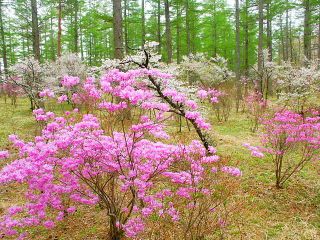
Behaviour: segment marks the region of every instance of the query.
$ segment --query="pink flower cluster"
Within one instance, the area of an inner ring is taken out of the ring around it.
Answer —
[[[209,98],[210,102],[213,103],[218,103],[219,101],[219,97],[223,96],[224,94],[224,93],[218,90],[214,89],[204,90],[205,89],[200,89],[197,93],[197,95],[199,98],[204,100]]]
[[[221,171],[227,173],[231,175],[236,176],[238,177],[242,175],[242,173],[239,169],[234,167],[225,166],[221,168]]]
[[[263,149],[260,148],[262,147],[252,146],[248,143],[244,143],[243,146],[247,148],[247,149],[251,151],[251,155],[255,157],[262,158],[264,157],[264,155],[262,151]]]
[[[165,74],[153,69],[144,69],[132,70],[125,72],[121,72],[117,68],[106,73],[101,79],[98,85],[92,78],[88,78],[85,83],[81,86],[81,90],[73,94],[71,100],[76,104],[86,104],[91,103],[90,106],[97,106],[98,109],[105,109],[111,112],[125,109],[132,105],[147,110],[151,110],[153,109],[162,112],[169,112],[173,107],[163,99],[165,98],[179,106],[183,113],[192,111],[198,117],[191,117],[189,113],[189,117],[185,116],[185,117],[194,121],[198,127],[204,130],[210,129],[210,124],[205,121],[199,112],[196,112],[199,108],[196,102],[190,99],[183,93],[171,88],[170,87],[167,80],[171,78],[171,75]],[[79,83],[80,82],[73,77],[65,76],[62,85],[68,88],[72,85],[73,82]],[[160,96],[155,87],[150,87],[150,77],[159,83],[162,89],[163,96]],[[212,89],[213,90],[205,91],[207,95],[211,97],[211,101],[216,102],[215,98],[222,95],[219,91]],[[109,102],[105,100],[105,95],[110,95],[121,100],[120,103]],[[62,102],[65,101],[65,97],[58,97],[58,102]],[[161,83],[158,79],[161,78]]]
[[[67,87],[65,88],[69,89],[79,84],[80,82],[80,78],[78,77],[68,76],[64,76],[61,82],[62,86]]]
[[[60,95],[62,96],[58,97],[58,99],[57,99],[59,103],[62,103],[68,101],[68,96],[66,95]]]
[[[39,92],[39,97],[43,98],[45,97],[50,98],[54,98],[55,95],[53,91],[49,89],[44,89],[43,91]]]
[[[0,160],[1,160],[5,159],[9,157],[9,152],[7,151],[0,151]]]
[[[33,114],[36,120],[39,121],[47,121],[54,118],[55,116],[56,115],[52,112],[45,112],[42,108],[38,108],[40,109],[33,110]]]
[[[264,133],[261,137],[261,141],[267,147],[256,147],[246,143],[243,145],[250,150],[253,156],[258,157],[264,157],[263,151],[264,152],[277,155],[284,153],[280,148],[284,148],[286,149],[303,144],[307,146],[309,150],[313,149],[315,150],[320,148],[320,117],[316,115],[312,115],[305,118],[301,115],[297,113],[291,111],[283,110],[275,113],[273,117],[269,118],[265,118],[262,122],[264,130]]]

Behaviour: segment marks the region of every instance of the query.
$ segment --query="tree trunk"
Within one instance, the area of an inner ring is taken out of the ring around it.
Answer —
[[[287,61],[289,60],[289,17],[288,0],[286,0],[286,19],[285,36],[285,53],[284,60]]]
[[[57,45],[57,56],[60,57],[61,57],[62,48],[61,43],[62,27],[62,0],[59,0],[58,9],[58,28]]]
[[[51,14],[50,19],[50,33],[51,49],[51,60],[55,61],[56,59],[55,45],[54,41],[54,37],[53,22],[53,18]]]
[[[249,29],[248,16],[249,0],[245,0],[245,17],[244,34],[245,41],[244,46],[244,66],[245,76],[248,77],[249,75]]]
[[[74,52],[77,53],[79,52],[79,46],[78,48],[79,43],[79,39],[78,26],[78,18],[79,4],[78,0],[74,0]]]
[[[113,0],[113,31],[114,37],[113,35],[114,41],[114,58],[118,59],[122,59],[123,57],[123,48],[122,29],[122,17],[121,0]]]
[[[4,68],[4,73],[7,74],[8,68],[7,53],[7,49],[5,39],[5,35],[4,31],[3,22],[2,13],[3,15],[2,8],[2,1],[0,0],[0,31],[1,35],[2,49],[2,56]]]
[[[128,19],[127,21],[128,13],[128,0],[124,0],[124,42],[125,52],[128,56],[129,53],[128,40]]]
[[[212,34],[213,39],[212,43],[213,41],[213,57],[216,57],[217,55],[217,30],[216,13],[216,0],[214,0],[213,13],[213,34]]]
[[[282,59],[285,60],[285,42],[283,32],[284,32],[283,29],[282,17],[280,14],[280,35],[281,45]]]
[[[260,75],[262,74],[263,64],[263,14],[264,0],[259,0],[259,7],[258,5],[259,11],[259,28],[258,47],[258,71]],[[263,93],[263,83],[262,78],[261,76],[258,85],[258,92],[259,90],[262,95]]]
[[[268,0],[266,7],[267,9],[267,41],[267,45],[269,56],[268,60],[271,61],[272,61],[273,57],[272,39],[272,19],[270,9],[271,0]]]
[[[187,54],[190,55],[191,53],[191,39],[190,26],[189,5],[189,0],[185,0],[185,4],[186,18],[186,27],[187,43]]]
[[[239,0],[235,0],[235,10],[236,28],[236,76],[237,94],[236,109],[238,113],[241,97],[241,91],[240,72],[240,65],[241,67],[240,58],[240,24],[239,5]]]
[[[311,32],[310,15],[311,15],[310,10],[310,0],[304,0],[304,54],[307,59],[307,60],[311,60]]]
[[[166,34],[166,41],[167,59],[167,63],[171,63],[172,61],[172,41],[171,30],[170,13],[169,2],[168,0],[164,0],[165,2],[165,16]]]
[[[180,63],[181,59],[180,36],[181,27],[180,26],[181,14],[180,9],[180,5],[181,4],[177,3],[176,10],[176,16],[177,14],[176,21],[177,21],[176,24],[176,47],[177,61],[178,65]]]
[[[142,17],[141,15],[142,21],[142,37],[141,46],[143,50],[145,43],[146,39],[145,41],[146,32],[145,19],[145,0],[142,0],[141,4],[142,6]]]
[[[32,21],[32,34],[33,46],[33,50],[34,58],[39,61],[40,61],[40,36],[39,32],[38,15],[37,4],[37,0],[31,0]]]
[[[161,0],[158,0],[157,5],[157,40],[159,44],[158,47],[158,54],[161,55]]]

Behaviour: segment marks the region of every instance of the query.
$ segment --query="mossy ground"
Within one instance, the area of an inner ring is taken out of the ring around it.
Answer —
[[[317,162],[306,167],[289,181],[284,189],[279,190],[274,187],[274,179],[272,169],[272,163],[270,159],[254,159],[242,145],[245,141],[256,145],[259,141],[258,133],[250,132],[250,122],[244,113],[232,113],[227,122],[217,122],[213,113],[210,120],[214,128],[210,133],[217,145],[219,155],[230,160],[229,164],[240,167],[243,173],[241,180],[241,187],[236,191],[237,199],[241,203],[236,211],[235,217],[236,227],[230,230],[227,239],[270,239],[315,240],[320,239],[320,187],[319,174],[320,164]],[[76,213],[60,223],[54,230],[50,231],[43,228],[31,230],[30,239],[106,239],[107,223],[105,217],[105,212],[96,207],[82,207]],[[10,146],[7,139],[8,135],[14,133],[19,135],[25,140],[31,139],[40,131],[32,116],[27,99],[19,99],[16,108],[0,99],[0,148],[9,150]],[[8,205],[22,201],[21,189],[17,186],[0,187],[0,215]],[[185,131],[175,137],[187,139],[194,134]],[[7,163],[5,161],[0,163],[0,167]],[[51,109],[60,107],[49,105]]]

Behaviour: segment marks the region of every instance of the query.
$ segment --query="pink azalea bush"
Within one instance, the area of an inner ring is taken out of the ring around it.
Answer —
[[[203,236],[228,225],[228,220],[223,213],[230,190],[223,180],[226,176],[235,177],[241,176],[241,171],[236,168],[224,165],[216,154],[215,148],[209,145],[205,132],[210,126],[197,110],[199,106],[183,94],[165,85],[171,76],[152,69],[142,69],[123,72],[112,70],[102,77],[98,85],[92,77],[84,82],[79,91],[73,94],[72,99],[80,108],[84,106],[85,115],[76,109],[59,116],[55,113],[37,109],[33,113],[37,121],[45,123],[42,133],[30,142],[25,142],[15,135],[10,135],[9,138],[17,152],[12,154],[15,159],[0,171],[0,184],[20,183],[27,187],[25,192],[26,204],[10,207],[2,218],[0,224],[0,231],[7,235],[18,235],[21,229],[42,226],[48,229],[55,227],[56,223],[73,214],[80,205],[99,205],[106,209],[106,217],[109,222],[109,234],[112,239],[141,237],[153,228],[152,221],[163,224],[171,222],[178,226],[178,234],[191,237]],[[178,114],[191,123],[200,139],[193,140],[188,144],[172,144],[165,124],[170,118],[170,114]],[[133,116],[130,122],[121,116],[127,111],[132,112]],[[66,86],[71,86],[77,81],[66,77]],[[0,158],[10,158],[8,151],[2,151]],[[65,102],[65,97],[59,97],[58,102]]]
[[[62,86],[63,86],[69,89],[79,84],[80,83],[80,79],[79,77],[69,76],[64,76],[61,82]]]
[[[262,121],[264,134],[260,137],[263,144],[263,146],[258,147],[252,146],[249,144],[244,144],[251,152],[253,156],[262,158],[266,155],[271,156],[274,164],[276,183],[277,188],[282,188],[285,182],[293,175],[297,173],[308,163],[319,158],[320,138],[320,118],[318,113],[311,114],[307,118],[295,112],[284,110],[275,113],[271,118],[266,118]]]
[[[250,130],[255,133],[258,129],[260,122],[260,121],[264,114],[267,108],[267,100],[264,99],[261,93],[255,91],[246,96],[244,102],[245,102],[246,110],[248,116],[250,120],[251,125]]]

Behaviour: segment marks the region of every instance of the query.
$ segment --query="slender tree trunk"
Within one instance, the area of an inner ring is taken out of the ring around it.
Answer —
[[[171,30],[170,13],[169,1],[168,0],[164,0],[165,2],[165,16],[166,34],[166,38],[167,62],[170,63],[172,62],[172,41]]]
[[[79,30],[80,50],[81,59],[84,60],[84,56],[83,41],[83,37],[82,26],[80,23]],[[80,20],[82,15],[81,11],[81,8],[79,8],[79,12],[80,18]]]
[[[239,0],[235,0],[235,9],[236,29],[236,76],[237,94],[236,109],[238,113],[241,97],[241,91],[240,68],[241,64],[240,59],[240,23],[239,4]]]
[[[176,22],[177,20],[176,27],[176,49],[177,59],[177,63],[179,64],[181,60],[181,58],[180,60],[181,56],[180,39],[180,30],[181,32],[180,22],[181,18],[180,5],[181,4],[177,3],[176,10],[176,16],[177,14]]]
[[[59,0],[58,9],[58,29],[57,46],[57,56],[60,57],[61,57],[62,48],[61,43],[62,27],[62,0]]]
[[[280,15],[280,35],[281,45],[282,59],[285,60],[285,41],[283,31],[284,33],[283,28],[282,15]]]
[[[310,0],[304,0],[304,54],[307,59],[307,60],[311,60],[311,31],[310,14],[311,16],[310,9]]]
[[[33,46],[33,50],[34,58],[39,61],[40,61],[40,36],[39,32],[38,15],[37,4],[37,0],[31,0],[32,21],[32,34]]]
[[[129,53],[128,40],[128,18],[127,20],[128,16],[128,0],[124,0],[124,40],[125,52],[128,56]]]
[[[92,54],[93,56],[92,49],[92,35],[90,32],[89,43],[89,65],[92,66]]]
[[[294,57],[294,48],[293,43],[292,28],[292,23],[290,19],[289,30],[289,42],[290,58],[293,63]]]
[[[159,44],[158,47],[158,54],[161,55],[161,45],[162,47],[161,40],[161,0],[158,0],[157,5],[157,40]]]
[[[78,24],[78,18],[79,4],[78,0],[74,0],[74,52],[77,53],[79,52],[79,46],[78,48],[79,43],[79,39]]]
[[[186,27],[187,43],[187,54],[190,55],[191,53],[191,41],[190,24],[190,19],[189,4],[189,0],[185,0],[185,4],[186,18]]]
[[[258,47],[258,71],[260,75],[262,74],[263,64],[263,21],[264,15],[263,17],[264,0],[259,0],[259,7],[258,5],[259,11],[259,28]],[[262,95],[263,93],[263,84],[262,77],[261,75],[258,85],[259,83],[259,90]]]
[[[51,58],[54,62],[56,59],[56,55],[55,48],[54,37],[53,22],[53,18],[51,14],[50,19],[50,30],[51,46]]]
[[[273,56],[272,39],[272,18],[270,9],[270,5],[272,0],[268,0],[266,7],[267,13],[267,45],[269,56],[269,61],[271,61],[273,60]]]
[[[245,76],[248,77],[249,73],[249,25],[248,20],[249,22],[248,16],[249,0],[245,0],[245,18],[244,35],[245,40],[244,47],[244,64]]]
[[[145,0],[142,0],[141,4],[142,6],[142,17],[141,15],[142,21],[142,41],[141,46],[143,50],[145,43],[146,39],[145,41],[146,33],[145,18]]]
[[[213,20],[212,25],[212,42],[213,46],[212,49],[212,53],[213,57],[216,57],[217,53],[217,31],[216,14],[216,0],[214,0],[213,5],[213,13],[212,18],[213,16],[212,22]]]
[[[118,59],[122,59],[123,57],[123,48],[122,29],[122,17],[121,0],[113,0],[113,31],[114,37],[113,35],[114,41],[114,58]]]
[[[289,60],[289,13],[288,4],[289,4],[288,0],[286,0],[286,21],[285,25],[286,23],[285,32],[285,53],[284,60],[287,61]]]
[[[3,24],[3,20],[2,16],[3,12],[2,7],[2,1],[0,0],[0,31],[1,35],[2,49],[2,57],[3,61],[4,69],[5,74],[7,74],[8,68],[7,51],[7,49],[5,39],[5,34]]]

